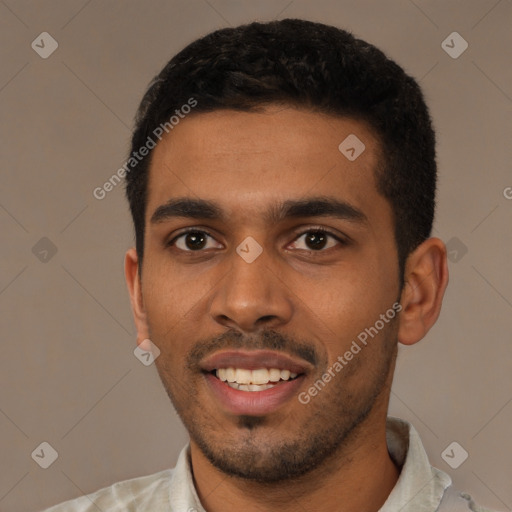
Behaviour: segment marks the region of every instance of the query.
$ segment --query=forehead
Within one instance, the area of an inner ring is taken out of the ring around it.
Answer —
[[[228,216],[236,213],[238,219],[255,219],[267,211],[270,204],[312,196],[334,196],[364,211],[367,216],[379,215],[379,209],[389,210],[389,205],[377,191],[374,172],[379,163],[379,142],[370,128],[363,122],[295,109],[275,106],[260,113],[225,110],[191,115],[182,120],[162,140],[153,151],[149,174],[147,218],[160,206],[173,197],[185,197],[212,200],[221,205]]]

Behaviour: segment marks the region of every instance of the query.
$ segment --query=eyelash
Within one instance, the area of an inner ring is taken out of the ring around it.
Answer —
[[[344,239],[327,229],[320,226],[314,226],[303,231],[297,232],[294,241],[306,234],[311,233],[320,233],[331,236],[333,238],[343,246],[347,246],[350,240]],[[197,233],[204,234],[212,238],[214,238],[211,234],[206,231],[202,229],[196,228],[188,228],[180,233],[171,240],[165,243],[165,247],[172,247],[178,239],[190,233]],[[199,253],[203,252],[202,250],[192,251],[193,250],[186,251],[180,250],[181,252],[190,253]],[[311,250],[309,252],[314,252],[321,253],[334,248],[332,247],[326,250],[322,249],[317,251]]]

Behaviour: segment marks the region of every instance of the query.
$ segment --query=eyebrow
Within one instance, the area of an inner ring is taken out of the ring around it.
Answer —
[[[281,203],[271,205],[263,217],[266,222],[274,224],[290,218],[313,217],[330,217],[362,223],[368,223],[367,217],[361,210],[346,202],[333,197],[325,196],[316,196],[298,200],[287,200]],[[177,217],[226,221],[229,217],[218,204],[212,201],[185,197],[171,199],[156,209],[150,218],[150,224],[158,224]]]

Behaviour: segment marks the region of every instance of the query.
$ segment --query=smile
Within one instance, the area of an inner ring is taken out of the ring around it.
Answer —
[[[214,370],[214,373],[218,379],[224,382],[231,388],[242,391],[257,392],[273,388],[281,382],[292,380],[296,378],[298,374],[285,369],[271,368],[261,368],[253,370],[229,367]]]
[[[290,403],[294,403],[293,398],[298,394],[307,374],[313,370],[311,363],[286,353],[268,350],[221,350],[207,357],[200,362],[200,369],[204,376],[209,394],[215,403],[226,413],[234,415],[251,415],[260,416],[269,414],[285,407]]]

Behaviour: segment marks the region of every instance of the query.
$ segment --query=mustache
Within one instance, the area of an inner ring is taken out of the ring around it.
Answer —
[[[266,330],[262,331],[256,335],[245,335],[232,329],[224,333],[207,340],[197,342],[190,351],[188,355],[186,364],[189,370],[197,370],[202,359],[219,350],[231,349],[252,350],[270,350],[287,353],[302,359],[308,362],[314,366],[318,364],[319,357],[314,347],[310,344],[297,341],[288,336],[273,330]]]

